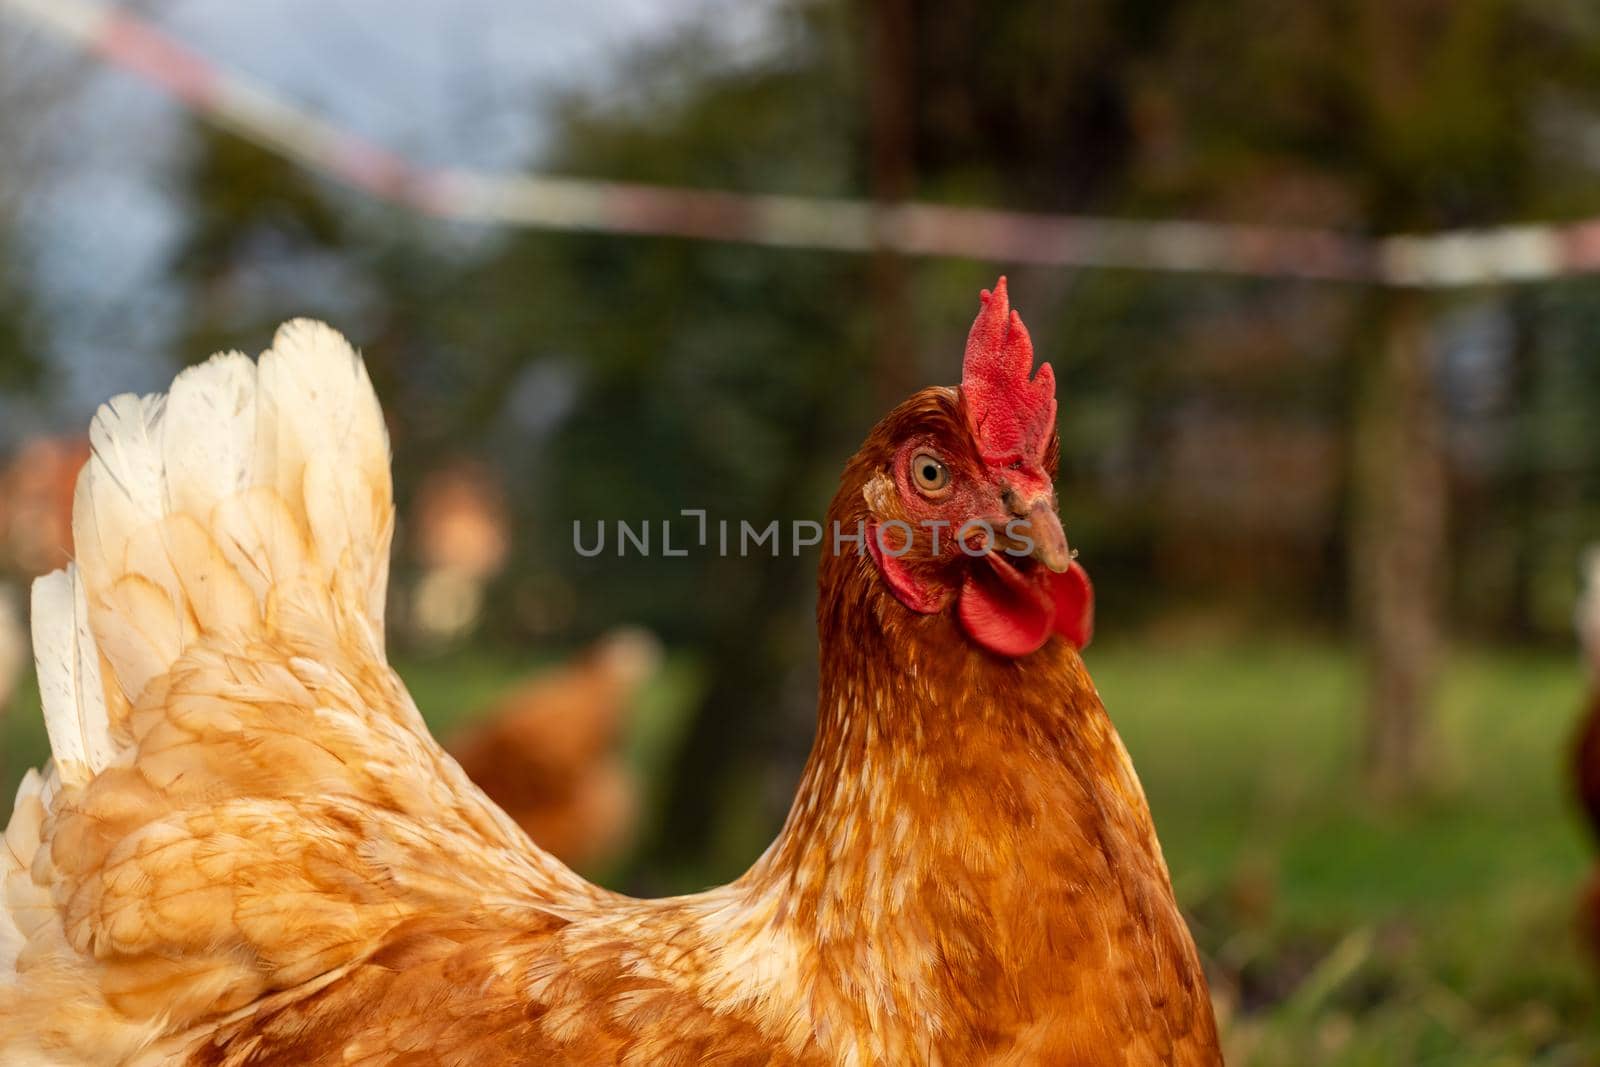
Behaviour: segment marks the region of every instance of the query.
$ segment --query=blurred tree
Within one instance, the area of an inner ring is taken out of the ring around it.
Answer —
[[[1153,193],[1190,211],[1209,201],[1226,213],[1304,223],[1357,225],[1379,234],[1487,224],[1597,204],[1590,167],[1572,153],[1570,139],[1549,134],[1578,112],[1593,117],[1600,84],[1596,30],[1586,9],[1521,0],[1366,0],[1345,4],[1286,5],[1272,0],[1187,4],[1171,29],[1168,59],[1141,78],[1143,106],[1159,136],[1145,138],[1142,170]],[[1426,715],[1435,667],[1448,515],[1436,353],[1425,302],[1415,295],[1369,294],[1353,332],[1350,564],[1354,614],[1368,666],[1368,764],[1373,781],[1386,791],[1410,790],[1428,765]]]
[[[170,274],[184,289],[186,317],[175,349],[198,359],[209,353],[258,344],[264,331],[274,327],[286,306],[302,305],[297,314],[350,311],[348,293],[329,288],[327,274],[340,271],[347,234],[341,227],[340,213],[329,201],[330,191],[286,159],[216,127],[194,124],[180,178],[183,191],[185,231],[174,250]]]
[[[1539,136],[1553,99],[1592,111],[1600,101],[1600,59],[1594,35],[1569,35],[1564,15],[1549,5],[1511,0],[1477,0],[1471,3],[1365,3],[1357,20],[1356,44],[1371,57],[1360,85],[1368,182],[1367,213],[1375,227],[1391,231],[1489,223],[1543,213],[1554,203],[1599,202],[1580,188],[1593,183],[1587,167],[1574,167],[1565,145]],[[1373,311],[1383,333],[1373,350],[1355,426],[1366,438],[1358,443],[1351,552],[1373,578],[1354,584],[1369,666],[1368,761],[1371,778],[1384,791],[1415,789],[1428,766],[1426,709],[1436,665],[1447,525],[1437,346],[1427,327],[1423,297],[1404,294],[1375,299]]]
[[[1380,335],[1366,344],[1353,425],[1351,571],[1355,618],[1368,662],[1365,757],[1371,781],[1381,795],[1401,795],[1421,784],[1428,771],[1427,714],[1437,662],[1446,546],[1446,491],[1441,414],[1435,388],[1427,299],[1419,293],[1401,292],[1373,302],[1378,312],[1373,327]]]
[[[884,204],[908,201],[914,188],[913,125],[915,111],[912,97],[911,44],[915,28],[911,0],[883,0],[867,6],[867,46],[859,50],[866,67],[864,78],[870,102],[870,153],[869,188],[872,199]],[[914,338],[904,326],[912,318],[909,269],[904,257],[886,249],[876,251],[872,268],[875,330],[873,341],[877,361],[876,394],[881,404],[892,405],[915,388]]]
[[[0,396],[16,397],[36,391],[43,381],[44,366],[40,354],[37,305],[25,279],[19,278],[17,272],[6,267],[0,267]],[[15,261],[4,252],[9,243],[0,230],[0,265]]]

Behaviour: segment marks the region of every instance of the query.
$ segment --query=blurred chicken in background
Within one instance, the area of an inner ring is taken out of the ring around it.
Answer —
[[[420,483],[411,512],[413,525],[413,552],[423,569],[410,598],[410,621],[417,636],[432,642],[451,642],[469,635],[480,619],[487,583],[504,569],[510,548],[509,518],[503,491],[489,467],[464,459],[435,468]]]
[[[5,714],[14,698],[24,673],[29,647],[29,635],[23,624],[18,590],[9,584],[0,581],[0,717]]]
[[[617,855],[633,836],[638,816],[638,788],[619,750],[638,691],[658,670],[662,654],[654,636],[632,628],[613,631],[570,662],[539,673],[494,704],[447,745],[467,772],[533,839],[573,867],[590,869]],[[408,604],[412,633],[426,643],[447,644],[465,639],[478,626],[488,583],[504,570],[510,549],[509,517],[504,492],[494,472],[479,462],[458,459],[434,468],[420,484],[412,508],[412,552],[422,568]]]
[[[1583,559],[1583,588],[1578,601],[1574,619],[1579,645],[1589,673],[1586,709],[1578,731],[1574,754],[1574,767],[1579,800],[1590,827],[1600,843],[1600,545],[1591,545]],[[1580,920],[1596,959],[1600,963],[1600,866],[1596,866],[1584,890],[1580,905]]]
[[[70,559],[72,546],[71,519],[75,481],[90,453],[88,439],[83,437],[37,437],[24,442],[0,472],[0,564],[25,578],[41,575],[65,564]]]
[[[23,620],[23,590],[26,580],[60,567],[72,557],[71,518],[76,477],[90,455],[87,437],[37,437],[26,440],[0,469],[0,716],[8,709],[25,674],[30,652],[28,633]]]
[[[658,672],[662,657],[658,640],[643,630],[623,627],[603,637],[576,659],[540,674],[503,697],[479,722],[451,739],[447,746],[471,778],[539,844],[573,867],[589,869],[614,857],[631,839],[638,817],[638,784],[619,751],[639,690]]]

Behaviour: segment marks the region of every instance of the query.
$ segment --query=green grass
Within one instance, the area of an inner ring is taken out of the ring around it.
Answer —
[[[1368,1065],[1576,1065],[1600,1062],[1600,980],[1580,951],[1574,921],[1576,895],[1591,863],[1591,850],[1567,798],[1566,755],[1583,682],[1572,656],[1460,649],[1450,662],[1441,692],[1433,782],[1424,799],[1398,810],[1368,801],[1357,769],[1356,671],[1346,655],[1333,644],[1254,641],[1202,646],[1143,641],[1095,647],[1089,665],[1146,784],[1176,886],[1211,972],[1233,1067],[1364,1067]],[[419,704],[440,727],[481,706],[531,666],[494,653],[467,651],[400,665]],[[630,753],[649,779],[658,780],[703,681],[691,664],[677,658],[644,701]],[[1,776],[11,781],[45,752],[31,688],[0,729]]]
[[[1089,665],[1146,785],[1176,886],[1212,972],[1234,1065],[1582,1064],[1600,1057],[1596,976],[1578,947],[1574,900],[1590,861],[1589,847],[1567,799],[1567,747],[1580,697],[1581,676],[1571,657],[1460,651],[1450,663],[1441,693],[1433,781],[1424,799],[1398,810],[1368,801],[1357,769],[1356,673],[1347,657],[1325,645],[1255,644],[1197,649],[1131,644],[1092,650]]]

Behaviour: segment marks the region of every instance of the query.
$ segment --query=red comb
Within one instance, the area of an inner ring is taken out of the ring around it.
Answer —
[[[985,462],[1001,465],[1021,460],[1041,461],[1055,423],[1057,409],[1053,371],[1047,362],[1032,377],[1033,351],[1030,338],[1018,314],[1009,307],[1005,276],[1000,277],[992,291],[984,290],[980,296],[983,304],[971,328],[965,351],[962,388],[969,420]]]

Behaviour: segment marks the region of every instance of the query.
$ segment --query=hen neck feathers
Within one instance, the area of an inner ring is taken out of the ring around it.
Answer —
[[[971,644],[948,615],[915,616],[891,600],[864,558],[824,566],[839,585],[825,592],[820,614],[822,670],[817,738],[787,823],[776,842],[739,884],[767,904],[809,956],[810,999],[878,1034],[901,1032],[906,1041],[936,1041],[941,1033],[978,1041],[998,1001],[1014,1007],[1038,995],[1017,985],[1038,979],[1064,928],[1094,925],[1098,898],[1109,894],[1119,911],[1127,906],[1113,871],[1166,881],[1142,792],[1076,651],[1060,640],[1021,660],[1002,659]],[[1076,885],[1071,907],[1041,906],[1040,889]],[[884,1049],[891,1059],[916,1060],[928,1049]]]

